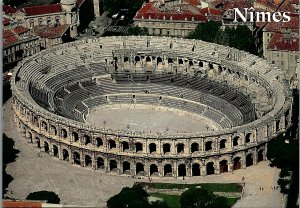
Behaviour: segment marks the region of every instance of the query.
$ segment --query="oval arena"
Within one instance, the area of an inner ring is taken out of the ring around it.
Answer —
[[[291,124],[292,96],[283,72],[259,57],[228,47],[196,40],[161,37],[104,37],[69,43],[43,51],[20,62],[15,69],[11,83],[13,95],[12,100],[15,120],[23,137],[37,147],[53,156],[72,164],[76,164],[86,168],[99,169],[112,174],[153,177],[183,177],[202,176],[232,171],[256,164],[265,159],[268,141],[287,130]]]

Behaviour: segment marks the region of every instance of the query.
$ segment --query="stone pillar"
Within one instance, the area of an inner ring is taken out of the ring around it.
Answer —
[[[98,0],[93,0],[94,14],[95,17],[100,17],[100,1]]]
[[[206,167],[205,163],[202,163],[202,165],[200,167],[201,176],[206,176],[207,174]]]

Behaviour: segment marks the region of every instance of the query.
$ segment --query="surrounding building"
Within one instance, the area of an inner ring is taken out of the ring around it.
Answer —
[[[3,49],[3,63],[5,67],[15,63],[23,58],[34,54],[38,52],[42,49],[48,48],[68,41],[78,35],[78,30],[83,30],[94,17],[100,16],[99,0],[62,0],[57,4],[53,4],[20,8],[18,9],[8,5],[3,5],[3,24],[4,28]]]
[[[32,55],[39,52],[40,50],[40,46],[39,37],[33,34],[31,34],[29,29],[25,28],[22,26],[18,26],[10,29],[4,29],[3,34],[3,66],[5,67],[11,64],[13,64],[21,60],[25,57]]]
[[[184,1],[180,0],[178,1],[156,1],[148,3],[144,3],[142,7],[136,14],[134,18],[134,23],[136,26],[143,27],[147,28],[150,35],[174,36],[179,37],[186,37],[190,32],[194,31],[198,24],[212,20],[217,21],[221,21],[221,12],[213,8],[207,8],[208,5],[196,0],[197,1]]]

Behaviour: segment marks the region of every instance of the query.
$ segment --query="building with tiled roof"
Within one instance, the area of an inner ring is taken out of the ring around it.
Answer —
[[[78,34],[77,30],[81,23],[85,24],[96,16],[96,17],[100,15],[100,7],[99,0],[61,0],[60,3],[54,4],[35,6],[26,7],[18,9],[11,7],[7,5],[3,5],[3,11],[5,15],[9,15],[19,24],[27,28],[32,28],[38,26],[43,26],[45,25],[49,27],[64,25],[70,25],[69,33],[70,37],[75,38]]]
[[[3,66],[8,66],[15,63],[20,60],[21,60],[25,57],[32,55],[39,52],[40,50],[40,46],[39,37],[35,35],[30,33],[29,29],[25,28],[22,26],[18,26],[8,29],[4,29],[3,34],[2,45],[3,43]]]
[[[67,33],[69,29],[70,26],[68,25],[62,25],[54,27],[48,26],[37,26],[33,28],[34,33],[40,37],[40,41],[41,47],[42,49],[51,47],[57,45],[62,44],[67,35]]]
[[[199,23],[207,22],[209,20],[220,21],[221,13],[215,9],[205,8],[201,7],[202,4],[200,0],[195,1],[189,0],[184,1],[164,1],[166,2],[157,1],[148,3],[144,3],[142,7],[137,12],[133,20],[135,25],[141,27],[147,28],[150,35],[157,35],[183,37],[187,36],[191,32],[196,28]]]
[[[300,74],[299,42],[299,15],[291,15],[291,21],[289,22],[267,23],[263,29],[263,54],[266,59],[280,68],[284,70],[292,85],[294,82],[298,82]],[[294,83],[294,87],[297,87],[298,85]]]

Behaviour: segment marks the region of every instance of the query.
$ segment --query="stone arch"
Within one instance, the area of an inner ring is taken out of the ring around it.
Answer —
[[[143,150],[143,144],[139,142],[136,142],[135,144],[135,148],[136,152],[142,152]]]
[[[150,143],[149,146],[149,153],[151,154],[152,153],[156,153],[157,149],[157,147],[155,143]]]
[[[176,146],[177,152],[178,154],[183,153],[184,153],[184,146],[186,146],[182,143],[178,143]]]
[[[202,61],[199,62],[199,67],[203,67],[204,65]]]
[[[57,135],[57,131],[55,126],[53,125],[51,125],[50,128],[51,133],[55,135]]]
[[[85,155],[85,166],[91,167],[92,165],[92,160],[91,156],[87,155]]]
[[[164,167],[164,176],[172,176],[173,173],[172,166],[171,164],[165,164]]]
[[[186,176],[186,165],[184,164],[180,164],[178,167],[178,176]]]
[[[123,153],[124,151],[128,151],[129,149],[129,143],[125,141],[122,141],[121,146],[122,144],[122,149]]]
[[[144,175],[144,170],[145,172],[144,168],[144,164],[143,164],[139,162],[137,163],[136,164],[136,175]]]
[[[123,168],[123,173],[128,174],[130,174],[130,163],[126,161],[124,161],[122,166]]]
[[[59,157],[59,151],[57,146],[55,145],[53,145],[53,156],[55,157]]]
[[[227,160],[224,160],[220,161],[219,165],[220,169],[220,173],[228,172],[228,161]]]
[[[226,148],[226,142],[227,140],[226,139],[222,139],[220,142],[220,149],[222,149]]]
[[[191,146],[191,153],[198,152],[199,150],[199,144],[197,143],[192,143]]]
[[[196,163],[195,162],[192,166],[192,176],[200,176],[201,175],[200,168],[200,164]]]
[[[164,145],[163,143],[163,153],[165,154],[170,152],[171,150],[171,145],[169,143],[165,143]]]
[[[158,168],[156,164],[151,164],[150,167],[150,173],[151,177],[153,175],[158,175]]]
[[[146,58],[146,62],[151,62],[151,59],[148,55]]]
[[[91,140],[90,136],[86,135],[83,136],[84,144],[86,145],[91,144]]]
[[[140,61],[140,57],[139,56],[135,56],[134,60],[136,61],[134,62],[139,62]]]
[[[98,147],[103,146],[103,140],[99,137],[97,137],[96,140],[96,146]]]
[[[63,160],[66,161],[70,160],[69,159],[69,154],[68,150],[64,149],[62,151]]]
[[[257,159],[258,162],[260,162],[264,160],[264,154],[263,156],[264,151],[265,150],[262,149],[258,150]]]
[[[181,59],[178,59],[178,63],[179,65],[183,65],[184,63],[183,59],[179,58]]]
[[[236,146],[240,145],[239,144],[239,141],[240,137],[239,136],[235,136],[233,139],[233,144],[231,145]]]
[[[44,121],[41,122],[41,127],[43,131],[47,132],[48,128],[48,126],[46,122]]]
[[[233,160],[233,170],[236,170],[241,169],[241,158],[239,157],[235,157]]]
[[[253,154],[251,153],[247,155],[246,158],[246,167],[252,166],[253,164]]]
[[[97,168],[100,169],[104,169],[105,165],[104,167],[104,159],[101,157],[97,157]]]
[[[80,158],[81,160],[80,155],[79,153],[75,151],[74,153],[73,151],[74,164],[81,165],[81,161]]]
[[[251,139],[252,133],[247,133],[245,137],[245,143],[247,143],[251,142]]]
[[[212,150],[212,143],[213,145],[212,141],[207,141],[205,144],[205,151],[209,151]]]
[[[116,171],[118,169],[118,165],[116,160],[110,160],[109,163],[109,170],[112,171]]]
[[[38,136],[37,138],[36,136],[35,140],[38,148],[41,148],[41,142]]]
[[[206,167],[207,175],[211,175],[215,173],[214,164],[213,162],[210,162],[206,164]]]
[[[79,141],[79,137],[77,132],[72,132],[72,138],[74,142],[78,142]]]
[[[44,152],[49,153],[49,149],[50,150],[48,142],[44,141]]]
[[[157,57],[157,64],[162,63],[162,58],[161,57]]]
[[[173,63],[173,59],[172,58],[168,58],[168,64],[169,64]]]
[[[116,142],[114,140],[110,139],[108,142],[109,148],[110,149],[116,148]]]
[[[67,132],[67,130],[65,129],[61,129],[61,137],[63,138],[67,138],[68,137]]]
[[[277,133],[280,129],[280,120],[276,120],[275,125],[276,131]]]

